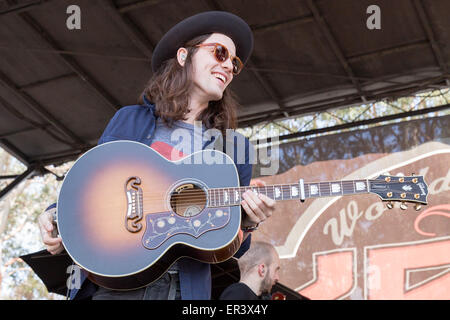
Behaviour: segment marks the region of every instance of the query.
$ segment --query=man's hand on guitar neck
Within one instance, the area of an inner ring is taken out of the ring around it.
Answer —
[[[243,200],[241,204],[246,214],[242,222],[242,227],[244,228],[257,226],[268,218],[272,215],[275,209],[275,205],[276,201],[270,198],[263,194],[257,194],[249,190],[242,194]],[[267,185],[265,182],[259,179],[253,179],[250,184],[252,186],[257,186],[259,187]]]
[[[40,214],[38,218],[38,222],[42,240],[45,245],[47,250],[52,254],[56,254],[61,253],[64,249],[61,238],[57,236],[56,231],[56,226],[54,223],[55,219],[54,217],[56,212],[56,208],[50,208]]]

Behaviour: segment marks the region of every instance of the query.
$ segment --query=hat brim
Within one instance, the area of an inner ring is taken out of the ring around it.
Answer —
[[[253,49],[253,34],[247,23],[239,17],[231,13],[220,11],[209,11],[194,15],[183,20],[170,29],[161,39],[154,50],[152,58],[152,69],[155,73],[162,64],[165,61],[176,56],[177,50],[190,40],[201,35],[215,33],[221,33],[231,38],[236,46],[236,54],[241,60],[245,64],[250,56]]]

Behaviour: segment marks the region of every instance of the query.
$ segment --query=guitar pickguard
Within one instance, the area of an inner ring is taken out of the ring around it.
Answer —
[[[177,234],[187,234],[195,238],[199,237],[206,232],[222,228],[227,225],[230,220],[230,210],[227,206],[222,208],[208,208],[204,210],[199,214],[192,217],[183,217],[171,212],[167,212],[148,214],[146,216],[146,229],[143,236],[142,241],[143,246],[148,249],[156,249],[171,237]]]

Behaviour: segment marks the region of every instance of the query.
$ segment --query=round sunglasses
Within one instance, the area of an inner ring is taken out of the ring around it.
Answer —
[[[196,45],[196,47],[201,47],[214,46],[214,56],[218,62],[222,63],[225,62],[229,56],[233,66],[232,74],[234,75],[238,75],[242,70],[244,65],[243,64],[241,60],[236,56],[234,56],[234,57],[230,55],[228,49],[223,45],[219,43],[204,43]]]

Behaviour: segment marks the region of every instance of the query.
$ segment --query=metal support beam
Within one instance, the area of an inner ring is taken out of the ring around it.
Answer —
[[[14,4],[11,5],[5,9],[4,9],[0,11],[0,15],[5,15],[14,13],[15,14],[27,11],[46,2],[51,1],[49,0],[31,0],[33,1],[28,1],[24,3]]]
[[[65,74],[37,81],[25,84],[18,88],[21,91],[26,91],[33,88],[48,84],[51,82],[67,79],[75,78],[78,76],[74,73],[69,73]]]
[[[4,139],[12,136],[17,135],[24,133],[30,132],[31,131],[38,130],[37,128],[33,127],[26,127],[21,129],[7,132],[0,134],[0,139]]]
[[[103,0],[103,7],[113,20],[122,30],[130,39],[137,48],[149,59],[149,64],[153,53],[154,47],[147,38],[144,34],[125,14],[126,11],[120,11],[116,6],[112,0]]]
[[[25,165],[26,166],[30,166],[31,161],[29,159],[25,154],[25,153],[20,150],[15,146],[5,139],[0,139],[0,145],[3,149]]]
[[[29,166],[26,171],[13,180],[13,181],[0,191],[0,200],[5,196],[17,186],[24,180],[31,176],[35,171],[35,167],[33,166]]]
[[[0,106],[2,106],[11,114],[18,119],[32,125],[33,128],[26,128],[12,132],[0,135],[0,138],[5,138],[5,137],[37,129],[46,132],[50,136],[59,142],[72,147],[73,148],[78,149],[82,148],[82,144],[78,142],[74,143],[69,142],[58,136],[56,132],[50,128],[51,124],[42,124],[25,116],[23,114],[1,97],[0,98]]]
[[[253,32],[256,33],[261,33],[266,31],[270,31],[277,30],[289,27],[297,27],[301,24],[311,23],[315,21],[313,16],[311,15],[302,15],[304,16],[300,16],[289,19],[265,24],[255,25],[250,26]]]
[[[16,84],[3,73],[0,70],[0,84],[1,84],[19,98],[31,109],[49,123],[56,129],[63,134],[68,137],[78,145],[82,147],[85,143],[79,137],[63,124],[58,120],[49,112],[35,100],[30,96],[19,88]]]
[[[279,110],[287,117],[289,117],[288,109],[279,96],[278,92],[276,90],[263,75],[259,72],[256,70],[258,69],[255,63],[254,64],[254,59],[250,58],[247,62],[247,66],[249,67],[249,70],[254,77],[258,82],[264,90],[270,97],[278,106]]]
[[[164,1],[165,0],[146,0],[142,1],[138,1],[118,7],[118,11],[122,14],[126,13],[130,11],[141,9],[146,7],[156,5]]]
[[[20,176],[18,175],[2,175],[1,177],[0,175],[0,180],[3,180],[14,179]]]
[[[358,94],[349,94],[347,95],[334,97],[333,99],[326,99],[318,100],[292,106],[290,108],[290,116],[303,115],[310,113],[316,113],[325,110],[329,110],[335,108],[361,104],[360,98]],[[369,101],[378,100],[389,98],[393,99],[415,93],[419,90],[427,88],[445,80],[447,77],[443,75],[438,77],[427,79],[421,83],[411,82],[387,88],[382,88],[371,93],[371,96],[368,96]],[[268,111],[267,115],[255,118],[251,117],[255,115],[251,115],[245,116],[238,119],[239,127],[246,127],[267,121],[280,119],[285,116],[277,110],[272,111]],[[441,86],[445,86],[444,82]]]
[[[148,57],[141,57],[125,55],[119,55],[106,53],[103,51],[92,49],[88,51],[59,50],[38,48],[26,47],[28,48],[14,46],[2,45],[0,43],[0,50],[6,50],[23,52],[38,53],[57,55],[73,56],[101,58],[104,59],[109,59],[129,61],[148,62]],[[71,75],[78,76],[74,73],[70,73]],[[61,77],[65,77],[63,74]]]
[[[294,138],[304,137],[314,135],[316,134],[329,132],[358,127],[361,126],[373,124],[381,122],[399,119],[415,116],[423,115],[432,112],[436,112],[445,110],[450,108],[450,103],[445,105],[412,111],[395,114],[371,119],[352,122],[325,128],[315,129],[307,131],[284,135],[280,136],[275,139],[277,141],[282,141]],[[262,141],[262,143],[270,143],[272,139],[268,138]],[[259,139],[253,140],[252,141],[255,145],[259,144]]]
[[[407,51],[411,51],[424,48],[429,46],[428,40],[424,39],[422,40],[418,40],[410,43],[400,44],[394,47],[385,48],[369,52],[365,52],[351,55],[347,57],[347,61],[350,63],[358,62],[372,58],[376,58],[380,57],[394,53],[399,53]]]
[[[89,86],[113,111],[117,111],[120,107],[120,103],[108,92],[101,85],[96,82],[90,74],[86,71],[71,57],[60,53],[58,54],[69,68],[78,75],[81,80]],[[54,50],[61,51],[63,49],[37,21],[27,13],[25,12],[18,15],[22,20],[36,32],[44,42]]]
[[[448,68],[444,59],[444,56],[436,40],[430,23],[422,3],[420,0],[414,0],[413,2],[423,28],[424,29],[433,52],[437,62],[444,74],[448,74]],[[450,85],[450,82],[447,78],[447,84]]]
[[[34,157],[29,160],[32,162],[36,162],[42,165],[42,166],[53,165],[61,164],[70,161],[75,160],[79,157],[81,153],[71,149],[72,150],[68,150],[52,153],[47,154]],[[95,146],[96,145],[92,145],[91,148]]]
[[[335,55],[347,74],[350,78],[353,84],[361,97],[363,102],[367,102],[365,95],[358,81],[355,76],[353,71],[336,41],[325,21],[314,2],[312,0],[308,0],[307,4],[313,15],[315,20],[319,26],[322,33],[325,37]]]

